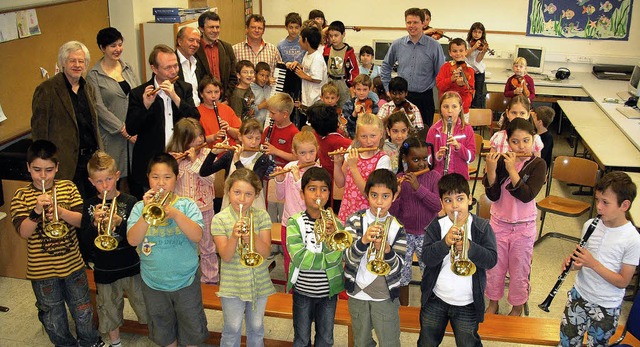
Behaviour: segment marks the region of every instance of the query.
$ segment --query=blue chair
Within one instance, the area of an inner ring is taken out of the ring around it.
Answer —
[[[640,339],[640,295],[636,295],[636,297],[630,311],[625,327],[621,336],[618,340],[611,344],[611,346],[623,346],[634,347],[629,344],[620,344],[624,339],[627,333],[628,333],[635,337],[635,338]]]

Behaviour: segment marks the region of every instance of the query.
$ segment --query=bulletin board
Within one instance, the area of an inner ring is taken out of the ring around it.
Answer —
[[[36,87],[45,80],[40,73],[40,67],[46,69],[53,77],[59,47],[66,41],[77,40],[85,44],[89,49],[91,57],[89,68],[103,55],[96,44],[96,35],[99,30],[109,25],[107,0],[84,0],[36,8],[39,23],[42,34],[21,39],[0,43],[0,104],[8,119],[0,123],[0,145],[25,134],[30,132],[31,104],[33,93]]]

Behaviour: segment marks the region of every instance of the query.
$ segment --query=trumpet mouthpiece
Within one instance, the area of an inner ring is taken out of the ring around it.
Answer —
[[[458,213],[458,211],[454,211],[454,217],[453,224],[456,225],[457,225]]]

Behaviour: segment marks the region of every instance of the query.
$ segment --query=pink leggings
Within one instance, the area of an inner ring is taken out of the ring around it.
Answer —
[[[527,302],[529,291],[529,275],[531,268],[531,262],[534,242],[536,235],[536,225],[535,220],[518,223],[508,223],[497,220],[492,216],[490,222],[495,234],[497,243],[497,252],[498,260],[496,266],[487,271],[487,283],[485,294],[488,299],[498,301],[504,296],[505,277],[508,271],[510,277],[508,299],[509,303],[514,306],[521,305]]]

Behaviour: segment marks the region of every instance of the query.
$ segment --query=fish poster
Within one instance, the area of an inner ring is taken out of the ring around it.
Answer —
[[[633,0],[529,0],[527,27],[527,35],[535,36],[607,40],[621,40],[628,41],[631,18]]]

